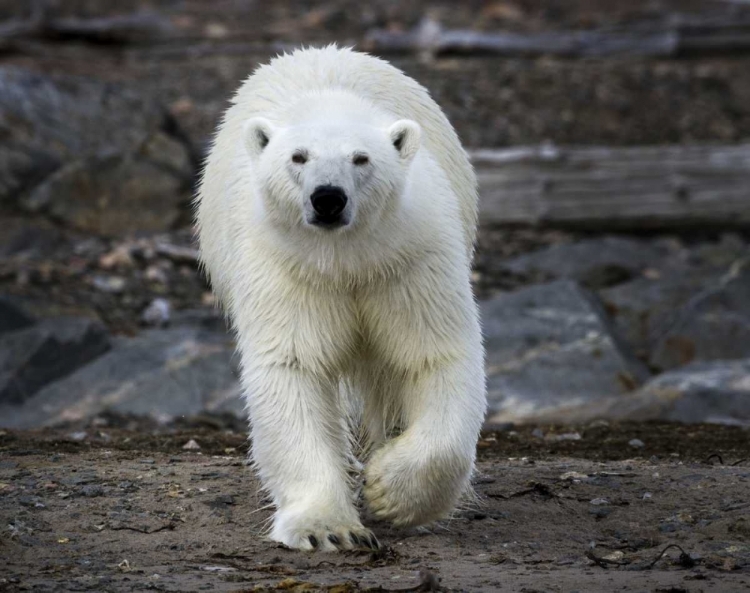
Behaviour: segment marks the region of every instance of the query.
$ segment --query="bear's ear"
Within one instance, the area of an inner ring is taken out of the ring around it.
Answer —
[[[262,117],[255,117],[250,119],[245,123],[244,130],[244,136],[245,146],[250,156],[254,158],[260,155],[260,154],[267,145],[275,132],[276,128],[270,121]]]
[[[393,145],[399,153],[401,158],[408,161],[412,159],[420,147],[421,135],[421,128],[417,123],[411,120],[402,119],[397,121],[388,128],[388,135]]]

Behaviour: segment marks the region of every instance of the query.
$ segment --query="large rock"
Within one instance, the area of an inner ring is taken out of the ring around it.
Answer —
[[[558,407],[592,401],[611,395],[624,393],[634,390],[649,374],[618,337],[596,297],[572,281],[558,281],[549,284],[539,285],[502,295],[482,304],[482,312],[487,354],[490,422],[521,421],[542,411],[553,411]]]
[[[500,265],[500,270],[531,278],[552,279],[575,279],[591,289],[614,285],[629,280],[638,275],[644,270],[657,264],[665,255],[665,250],[645,241],[608,236],[600,238],[579,241],[574,243],[554,245],[550,247],[504,261]]]
[[[718,280],[718,274],[714,271],[701,271],[689,269],[679,269],[660,272],[656,277],[640,277],[621,285],[601,290],[599,295],[618,330],[642,360],[649,360],[653,344],[663,332],[665,324],[685,304],[706,285]]]
[[[239,385],[232,364],[234,348],[230,337],[222,332],[210,332],[190,326],[164,330],[148,330],[134,338],[121,338],[116,341],[111,351],[64,379],[41,390],[21,407],[0,407],[0,423],[7,427],[21,428],[54,425],[66,421],[85,420],[106,411],[152,417],[160,421],[207,412],[229,412],[242,415]]]
[[[189,148],[173,133],[174,124],[164,109],[157,103],[123,86],[70,76],[51,77],[15,68],[0,68],[0,203],[49,213],[54,217],[84,231],[121,233],[148,228],[167,228],[175,220],[185,199],[193,173]],[[127,212],[144,209],[150,197],[153,214]],[[116,209],[115,214],[102,206],[102,199]],[[105,212],[108,217],[105,221],[98,220]],[[112,222],[119,215],[119,226]],[[128,179],[134,180],[120,187]]]
[[[31,212],[42,212],[72,228],[104,235],[116,235],[125,231],[156,231],[171,227],[180,217],[182,213],[180,206],[183,200],[184,180],[150,160],[136,154],[112,154],[104,157],[98,156],[74,162],[60,169],[21,200],[22,207]]]
[[[109,339],[103,326],[89,319],[69,318],[58,318],[45,320],[33,326],[0,335],[0,404],[21,404],[45,385],[69,374],[103,353],[109,348]]]
[[[660,375],[649,382],[632,398],[625,398],[612,407],[612,416],[636,420],[659,419],[690,423],[710,422],[750,424],[750,359],[731,361],[719,361],[708,363],[695,363],[681,369]]]
[[[712,423],[735,424],[750,426],[750,359],[731,361],[720,361],[705,363],[694,363],[685,367],[659,375],[648,382],[638,391],[621,396],[607,398],[585,405],[574,405],[558,410],[553,414],[541,414],[533,419],[538,422],[579,423],[599,419],[646,421],[657,420],[691,423]]]
[[[20,307],[6,298],[0,297],[0,335],[6,332],[17,330],[32,325],[33,321],[31,317]]]
[[[693,362],[750,357],[750,258],[739,260],[723,271],[702,267],[685,267],[666,270],[656,279],[640,278],[629,283],[601,291],[601,295],[616,324],[641,357],[657,370],[668,370]]]
[[[691,298],[667,321],[653,344],[650,361],[653,366],[662,369],[672,369],[693,361],[709,361],[750,357],[750,258],[736,263],[722,276]]]

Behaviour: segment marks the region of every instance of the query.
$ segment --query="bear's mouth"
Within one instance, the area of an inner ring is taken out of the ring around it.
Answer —
[[[343,213],[335,216],[322,216],[315,214],[307,221],[312,226],[328,230],[333,230],[347,226],[349,222],[348,218]]]

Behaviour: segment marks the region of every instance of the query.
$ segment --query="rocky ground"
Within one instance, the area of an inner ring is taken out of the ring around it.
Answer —
[[[222,110],[240,81],[273,54],[301,43],[338,42],[368,49],[374,31],[403,32],[432,26],[527,33],[661,27],[677,23],[748,22],[750,6],[738,0],[426,2],[298,2],[81,0],[22,3],[0,0],[0,430],[0,512],[7,529],[0,530],[0,590],[248,589],[260,583],[300,591],[308,581],[353,590],[430,590],[436,577],[450,590],[567,591],[579,590],[736,591],[748,586],[747,465],[750,416],[750,232],[737,221],[709,228],[622,228],[618,235],[584,228],[482,227],[472,280],[481,303],[487,348],[490,406],[477,486],[482,502],[433,532],[399,533],[376,529],[389,548],[379,556],[306,557],[268,546],[260,536],[268,512],[260,511],[253,478],[241,463],[246,442],[232,341],[197,265],[189,204],[201,158]],[[541,56],[436,55],[398,52],[385,56],[430,88],[469,148],[498,148],[537,144],[618,146],[740,142],[750,137],[750,52],[733,51],[656,58],[623,54],[602,59]],[[685,550],[671,549],[652,568],[646,568],[672,542]],[[182,450],[194,438],[201,448]]]
[[[572,591],[737,592],[750,588],[749,458],[750,436],[746,430],[706,426],[690,427],[660,424],[596,424],[579,427],[487,431],[480,442],[475,501],[468,502],[452,518],[429,529],[399,531],[367,520],[384,546],[380,553],[302,554],[272,544],[263,537],[269,513],[243,458],[247,443],[242,433],[197,427],[133,432],[107,424],[50,431],[0,434],[0,518],[5,528],[0,548],[5,564],[0,571],[0,591],[268,591],[449,591],[568,592]]]

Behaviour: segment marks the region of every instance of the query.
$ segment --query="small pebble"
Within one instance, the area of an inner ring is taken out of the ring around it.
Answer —
[[[161,284],[168,284],[168,278],[166,273],[161,267],[154,265],[150,265],[145,271],[144,275],[147,280],[151,282],[155,282]]]
[[[200,566],[200,570],[208,572],[215,572],[219,573],[224,572],[232,572],[237,570],[236,568],[225,566]]]
[[[582,439],[581,435],[576,432],[572,433],[565,433],[557,435],[548,435],[544,438],[548,441],[577,441]]]
[[[127,244],[118,245],[118,246],[111,251],[103,255],[99,259],[99,267],[106,270],[110,270],[119,267],[131,267],[134,263],[131,254],[131,246]]]
[[[93,277],[92,282],[93,286],[100,291],[114,294],[118,294],[123,292],[126,286],[126,281],[124,278],[117,276],[107,276],[99,275]]]
[[[141,318],[142,321],[145,325],[155,327],[165,327],[170,323],[171,307],[170,303],[167,299],[161,298],[155,298],[143,312]]]
[[[588,475],[578,472],[574,471],[570,471],[562,474],[559,478],[561,480],[569,480],[574,481],[586,479],[588,478]]]
[[[645,447],[645,443],[642,440],[638,439],[633,439],[628,442],[629,446],[630,446],[634,448],[641,448]]]
[[[611,507],[604,505],[596,505],[592,508],[589,508],[588,512],[592,515],[597,519],[603,519],[609,516],[613,511]]]
[[[89,485],[83,486],[80,490],[80,495],[89,498],[98,497],[104,495],[104,490],[102,486],[94,484],[95,485]]]
[[[610,424],[607,420],[599,419],[594,421],[589,424],[589,428],[606,428],[610,426]]]

